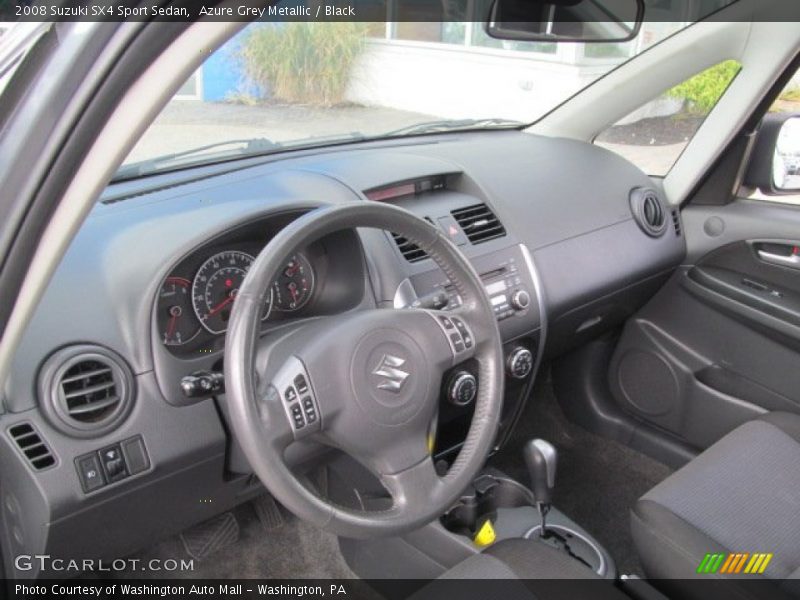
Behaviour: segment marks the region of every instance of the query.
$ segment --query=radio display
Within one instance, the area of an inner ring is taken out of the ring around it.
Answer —
[[[492,296],[496,294],[505,292],[506,288],[506,282],[502,280],[486,285],[485,286],[486,291],[489,296]]]

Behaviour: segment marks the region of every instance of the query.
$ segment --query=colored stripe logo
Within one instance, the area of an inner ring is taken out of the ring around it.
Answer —
[[[707,553],[702,560],[699,565],[696,572],[699,574],[763,574],[771,560],[774,553]]]

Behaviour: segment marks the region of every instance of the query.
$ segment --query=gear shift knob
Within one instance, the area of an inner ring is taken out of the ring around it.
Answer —
[[[539,439],[533,439],[526,443],[523,450],[525,462],[529,472],[532,490],[538,504],[548,505],[552,503],[552,497],[555,481],[557,461],[557,452],[554,446],[545,440]]]

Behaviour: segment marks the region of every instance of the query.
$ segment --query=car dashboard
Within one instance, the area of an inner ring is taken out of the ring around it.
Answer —
[[[493,303],[507,358],[506,396],[496,448],[508,438],[529,396],[541,361],[577,346],[620,325],[661,286],[686,253],[677,215],[668,213],[652,180],[622,158],[589,144],[510,131],[484,131],[369,142],[248,159],[113,184],[106,190],[62,261],[29,326],[5,388],[0,449],[0,472],[15,485],[4,490],[3,527],[15,554],[49,554],[61,556],[119,556],[229,508],[262,491],[228,426],[223,371],[226,323],[239,286],[253,260],[286,224],[317,207],[348,202],[388,202],[408,210],[441,229],[475,266]],[[261,332],[266,335],[288,325],[365,308],[400,310],[405,306],[457,307],[460,300],[445,276],[419,247],[389,231],[340,231],[292,253],[265,295]],[[456,367],[443,379],[435,458],[446,461],[456,456],[471,418],[471,400],[459,382],[477,371],[468,363]],[[631,206],[645,189],[663,206],[668,229],[652,236]],[[330,449],[303,440],[288,450],[286,460],[300,470],[321,464]],[[108,533],[102,537],[81,535],[87,527]]]

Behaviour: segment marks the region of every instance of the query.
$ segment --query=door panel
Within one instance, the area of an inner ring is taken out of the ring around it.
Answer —
[[[678,436],[696,448],[703,449],[740,424],[767,411],[780,410],[800,413],[800,227],[800,208],[777,204],[737,201],[725,207],[689,207],[682,212],[688,241],[697,258],[677,271],[665,287],[626,324],[609,366],[609,384],[615,401],[629,414]]]

